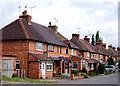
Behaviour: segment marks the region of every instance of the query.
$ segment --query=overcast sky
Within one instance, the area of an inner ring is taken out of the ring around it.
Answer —
[[[58,20],[58,31],[67,38],[70,39],[71,39],[72,35],[72,33],[78,33],[80,34],[80,38],[82,38],[86,35],[92,34],[96,34],[97,30],[98,31],[100,32],[100,36],[104,39],[102,40],[107,43],[107,45],[111,44],[114,46],[118,46],[118,0],[0,0],[0,21],[0,28],[4,27],[6,25],[19,18],[19,16],[25,8],[24,8],[27,4],[27,10],[29,15],[32,15],[32,21],[43,25],[48,26],[49,22],[52,22],[53,26],[55,23],[54,17],[55,18]],[[31,11],[31,7],[32,7],[35,6],[37,7],[32,8],[32,14]],[[21,6],[20,13],[19,12],[19,6]],[[80,28],[79,30],[76,28]]]

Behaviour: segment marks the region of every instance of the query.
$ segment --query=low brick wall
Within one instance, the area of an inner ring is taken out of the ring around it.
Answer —
[[[78,76],[76,76],[73,74],[71,74],[71,80],[81,79],[84,78],[84,73],[82,77],[80,73],[78,73]]]

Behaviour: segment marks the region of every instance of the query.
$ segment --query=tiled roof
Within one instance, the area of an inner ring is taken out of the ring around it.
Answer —
[[[87,51],[93,53],[98,53],[95,48],[95,47],[90,44],[86,41],[81,39],[74,38],[73,37],[70,41],[76,45],[79,49],[81,51]]]
[[[102,46],[97,45],[95,46],[97,50],[100,50],[100,53],[103,55],[107,55],[108,57],[108,53],[107,49],[106,49]]]
[[[2,31],[2,40],[18,40],[22,39],[27,40],[25,39],[33,40],[37,41],[44,42],[48,43],[62,46],[66,46],[65,44],[57,35],[53,30],[45,26],[32,22],[31,21],[31,25],[29,25],[25,19],[18,19],[16,20],[10,24],[5,27],[1,30],[0,31]]]
[[[118,56],[118,53],[111,48],[110,48],[106,51],[108,51],[109,55],[114,57]]]
[[[72,57],[70,58],[74,57],[78,58],[82,60],[84,60],[86,59],[80,56],[77,56],[71,55]]]
[[[28,53],[31,55],[41,61],[53,61],[51,58],[43,54],[37,53]]]

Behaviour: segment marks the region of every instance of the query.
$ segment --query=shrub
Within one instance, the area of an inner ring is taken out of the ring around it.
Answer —
[[[87,73],[87,69],[86,71],[85,67],[83,67],[82,70],[83,73]]]
[[[70,78],[70,74],[68,74],[64,73],[62,77],[63,78]]]
[[[108,75],[108,72],[104,72],[104,75]]]
[[[53,73],[53,75],[56,75],[56,73]]]
[[[105,65],[101,63],[100,63],[98,67],[99,74],[104,74],[105,69]]]
[[[88,78],[88,76],[86,75],[84,75],[84,78]]]
[[[97,75],[97,73],[93,72],[90,72],[86,74],[90,75]]]
[[[82,76],[85,74],[81,73],[81,77]]]
[[[61,75],[60,71],[58,74],[59,75]]]
[[[114,65],[115,63],[112,57],[111,56],[108,60],[108,65]]]
[[[76,70],[72,70],[74,71],[70,71],[72,72],[70,73],[75,75],[80,72]]]
[[[16,77],[18,76],[14,74],[13,73],[12,78]]]

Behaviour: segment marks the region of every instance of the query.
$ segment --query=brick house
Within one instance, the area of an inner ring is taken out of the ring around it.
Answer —
[[[80,70],[84,67],[82,66],[81,65],[81,64],[84,65],[84,66],[87,70],[88,71],[95,69],[98,65],[99,61],[99,56],[98,58],[99,54],[98,56],[98,51],[96,51],[95,47],[90,44],[90,38],[87,38],[87,36],[85,36],[84,40],[83,40],[79,38],[79,34],[72,34],[72,39],[70,41],[76,45],[79,49],[79,54],[80,58],[85,58],[80,60],[83,60],[82,63],[78,64],[78,66],[80,66],[79,69]]]
[[[100,42],[96,42],[96,46],[95,46],[98,51],[99,51],[100,57],[100,63],[102,63],[106,65],[107,65],[107,58],[108,60],[109,53],[106,48],[106,44],[104,43],[103,42],[101,46]]]
[[[48,78],[53,76],[53,71],[57,70],[53,66],[54,60],[50,57],[61,57],[65,59],[61,60],[61,62],[60,60],[61,70],[60,70],[63,74],[66,70],[65,67],[64,68],[66,59],[68,59],[68,61],[66,62],[70,63],[69,56],[69,54],[66,54],[66,49],[68,46],[59,38],[56,26],[50,26],[50,25],[47,27],[40,24],[35,23],[31,21],[31,16],[26,14],[28,13],[25,11],[24,10],[23,15],[19,16],[19,19],[16,20],[6,26],[0,30],[1,32],[2,30],[2,54],[5,55],[11,55],[16,56],[16,68],[17,70],[22,69],[24,69],[26,77],[35,78],[39,78],[37,79],[44,78]],[[67,68],[69,69],[69,67],[66,67]],[[70,49],[69,52],[71,52]],[[61,65],[62,64],[63,62],[63,65]],[[70,74],[70,69],[69,72]],[[65,70],[62,70],[63,69]]]

